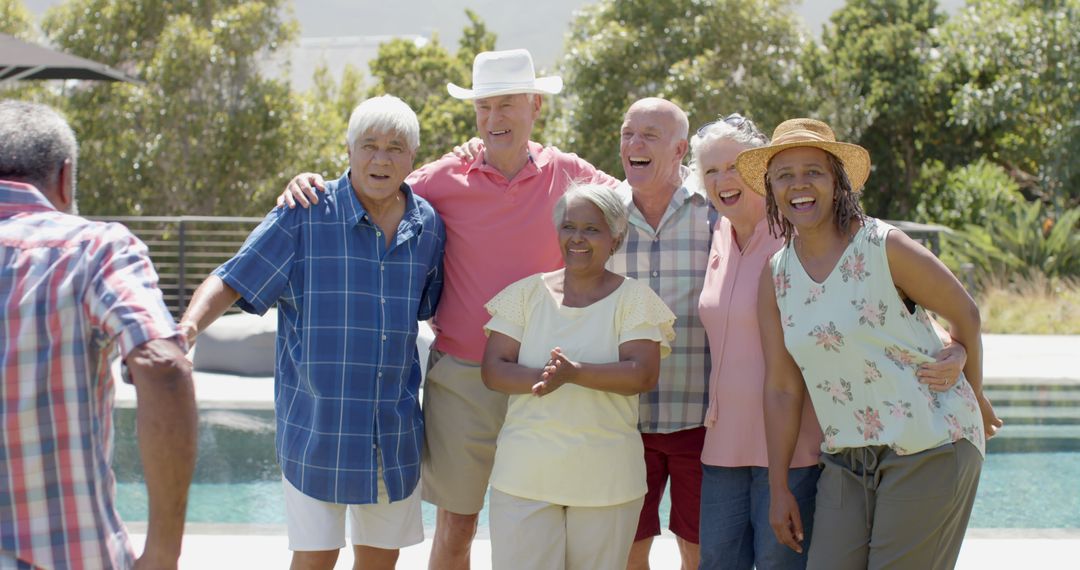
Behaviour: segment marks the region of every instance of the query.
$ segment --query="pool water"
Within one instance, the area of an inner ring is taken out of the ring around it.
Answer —
[[[1080,452],[1063,452],[1009,453],[992,453],[987,456],[970,525],[974,528],[1080,528]],[[195,483],[191,488],[188,511],[188,523],[223,523],[283,525],[285,521],[281,483],[279,479],[238,483]],[[118,483],[117,495],[121,517],[127,521],[145,521],[147,517],[146,490],[141,482]],[[424,502],[424,525],[430,530],[434,525],[434,507]],[[661,505],[665,520],[670,503],[666,495]],[[481,511],[480,527],[487,528],[487,511]]]

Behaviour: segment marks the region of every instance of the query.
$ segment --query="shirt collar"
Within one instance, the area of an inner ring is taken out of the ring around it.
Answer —
[[[14,181],[0,180],[0,204],[4,204],[6,210],[25,211],[57,211],[54,205],[35,187],[31,185]]]
[[[332,183],[328,184],[327,193],[335,195],[335,200],[342,205],[346,223],[350,226],[355,226],[366,216],[367,212],[354,191],[349,176],[351,169],[347,169],[340,179]],[[422,224],[422,217],[410,185],[403,182],[400,187],[406,198],[405,211],[401,221],[413,224]]]
[[[543,168],[551,161],[551,154],[548,150],[538,143],[532,141],[528,141],[527,146],[529,157],[526,167],[531,163],[538,170]],[[469,165],[467,169],[467,173],[487,167],[495,171],[494,167],[488,167],[486,161],[485,154],[482,150],[473,160]]]
[[[676,190],[673,194],[671,202],[680,205],[689,200],[693,200],[696,202],[707,202],[707,198],[702,189],[695,187],[698,185],[689,185],[685,183],[691,171],[685,166],[680,165],[680,177],[683,182]],[[616,192],[627,207],[631,207],[633,200],[632,190],[628,182],[624,180],[616,188]]]

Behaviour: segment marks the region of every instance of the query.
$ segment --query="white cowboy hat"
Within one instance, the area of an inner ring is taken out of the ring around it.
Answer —
[[[453,97],[464,100],[523,93],[557,94],[562,90],[563,82],[561,77],[555,76],[537,78],[530,53],[524,49],[482,52],[475,57],[473,67],[473,89],[466,89],[452,83],[447,84],[448,93]]]

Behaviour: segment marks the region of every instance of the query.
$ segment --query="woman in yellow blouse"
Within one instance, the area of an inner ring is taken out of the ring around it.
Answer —
[[[612,189],[597,185],[583,185],[570,189],[555,208],[554,217],[566,268],[530,276],[508,286],[485,306],[493,317],[485,327],[489,337],[482,365],[483,380],[490,389],[511,394],[506,419],[499,436],[491,481],[490,522],[494,568],[571,570],[624,569],[646,489],[642,442],[637,430],[637,395],[656,386],[660,359],[671,349],[673,314],[647,285],[608,271],[604,265],[623,239],[627,226],[626,208]]]

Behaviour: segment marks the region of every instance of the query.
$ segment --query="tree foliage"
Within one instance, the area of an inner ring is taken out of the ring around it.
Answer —
[[[942,72],[955,86],[948,112],[951,123],[973,133],[969,138],[990,159],[1004,166],[1034,197],[1063,207],[1080,203],[1080,170],[1074,157],[1080,153],[1080,16],[1080,0],[981,0],[971,2],[944,27],[941,65]]]
[[[912,219],[918,222],[942,225],[960,230],[968,225],[982,225],[998,214],[1015,208],[1025,201],[1018,184],[1005,169],[985,158],[981,158],[969,164],[949,170],[941,161],[936,160],[924,163],[915,189],[918,201]]]
[[[844,126],[851,130],[838,132],[838,136],[868,148],[874,164],[863,198],[866,209],[871,215],[908,218],[917,202],[914,192],[922,165],[935,155],[943,117],[940,92],[931,81],[932,61],[939,52],[936,31],[945,19],[935,0],[850,0],[832,16],[822,35],[824,50],[820,51],[818,93],[823,103],[831,99],[845,109],[858,108],[860,123]]]
[[[33,18],[21,0],[0,0],[0,33],[4,33],[22,39],[32,39],[33,31]]]
[[[693,126],[712,120],[719,114],[740,111],[769,126],[804,109],[796,84],[800,81],[799,58],[808,42],[796,23],[788,0],[674,0],[662,3],[649,0],[604,0],[584,8],[571,25],[560,70],[566,84],[554,138],[561,147],[578,153],[607,172],[622,173],[618,155],[618,134],[624,112],[634,100],[649,96],[667,96],[688,111]]]
[[[50,11],[42,24],[47,34],[66,51],[108,63],[144,79],[144,84],[87,84],[69,95],[64,105],[80,139],[80,205],[83,212],[96,214],[221,215],[260,215],[269,209],[288,176],[300,170],[341,171],[346,163],[344,138],[349,110],[360,100],[360,74],[349,67],[339,83],[317,70],[312,92],[295,94],[284,80],[265,75],[262,62],[294,38],[298,25],[289,17],[285,0],[206,0],[193,2],[92,0],[70,0]]]
[[[438,157],[453,147],[475,136],[475,114],[471,103],[450,98],[445,86],[449,82],[464,86],[471,85],[472,62],[478,52],[494,50],[496,38],[473,11],[466,10],[469,23],[463,33],[456,54],[450,54],[435,36],[430,42],[420,44],[407,39],[394,39],[380,45],[378,55],[369,65],[375,82],[369,95],[391,94],[401,98],[411,106],[418,116],[421,128],[421,146],[415,159],[418,165]]]

